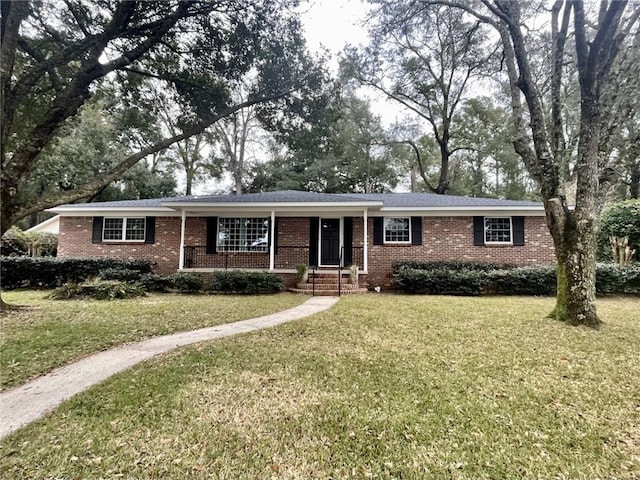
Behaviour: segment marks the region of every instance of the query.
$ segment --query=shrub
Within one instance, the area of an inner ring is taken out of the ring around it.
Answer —
[[[111,280],[107,281],[99,281],[80,284],[69,283],[55,289],[48,297],[57,300],[68,299],[91,298],[98,300],[127,299],[142,296],[146,294],[141,285],[118,281]]]
[[[489,278],[487,273],[482,271],[467,269],[455,270],[441,267],[430,269],[421,269],[403,268],[395,275],[394,282],[395,286],[405,293],[422,294],[457,295],[478,295],[489,285]]]
[[[8,289],[25,287],[30,288],[53,288],[66,283],[80,283],[88,278],[100,276],[101,272],[108,269],[123,269],[134,270],[144,273],[151,272],[151,263],[146,260],[137,260],[131,261],[107,258],[64,258],[42,257],[35,258],[29,257],[1,257],[0,262],[0,273],[3,288]]]
[[[555,295],[557,288],[557,284],[555,271],[555,267],[550,265],[543,265],[539,266],[527,266],[493,271],[488,275],[494,287],[496,293],[507,295]]]
[[[602,294],[622,293],[623,292],[627,277],[627,269],[616,264],[612,263],[598,263],[596,270],[596,289],[597,293]]]
[[[109,268],[100,272],[100,278],[103,280],[114,280],[128,282],[135,282],[139,281],[142,275],[141,271],[136,270],[132,270],[120,268]]]
[[[611,248],[609,241],[609,237],[613,236],[618,237],[628,237],[630,247],[636,250],[636,259],[640,261],[640,199],[634,199],[613,204],[604,210],[602,214],[599,234],[598,239],[598,255],[601,260],[609,261],[612,259]]]
[[[27,235],[19,228],[13,225],[0,239],[0,254],[3,256],[23,256],[28,254],[29,246]]]
[[[171,278],[166,276],[163,276],[151,273],[146,273],[141,275],[140,279],[136,282],[146,291],[149,292],[165,292],[169,290],[173,287],[173,282]]]
[[[499,268],[494,264],[470,264],[454,262],[400,262],[395,265],[394,285],[400,290],[406,293],[441,294],[462,295],[477,295],[481,293],[496,293],[504,295],[555,295],[557,288],[555,266],[545,265]],[[596,293],[601,294],[640,294],[640,264],[634,264],[622,267],[612,263],[598,263],[596,271]],[[431,268],[411,268],[410,265]]]
[[[514,268],[514,265],[496,263],[482,262],[450,261],[437,261],[427,262],[408,260],[404,260],[393,263],[393,273],[395,274],[404,269],[430,270],[435,269],[443,269],[455,271],[463,270],[467,270],[487,272],[497,270]]]
[[[282,277],[272,274],[264,272],[232,271],[225,271],[221,272],[214,272],[212,280],[212,290],[223,293],[254,294],[274,293],[282,291],[284,287],[284,283]]]
[[[626,279],[624,284],[622,287],[622,293],[640,295],[640,263],[636,263],[628,265],[624,268],[626,275]]]
[[[176,290],[181,293],[195,293],[200,292],[203,288],[203,281],[200,275],[195,273],[183,272],[179,272],[172,275],[169,279],[173,287]]]

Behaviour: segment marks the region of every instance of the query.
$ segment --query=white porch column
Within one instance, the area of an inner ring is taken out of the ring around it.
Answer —
[[[368,272],[368,210],[369,209],[365,208],[363,214],[363,230],[364,234],[363,253],[363,268],[365,272]]]
[[[186,213],[183,208],[181,211],[181,235],[180,239],[179,258],[179,270],[184,269],[184,251],[185,235]]]
[[[270,237],[269,256],[269,270],[273,272],[275,265],[275,211],[271,211],[270,230],[269,239]]]

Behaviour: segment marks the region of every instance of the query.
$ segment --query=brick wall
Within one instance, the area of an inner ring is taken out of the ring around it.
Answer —
[[[180,218],[174,217],[156,217],[155,244],[149,244],[130,242],[112,242],[92,243],[92,227],[93,217],[70,217],[60,216],[60,231],[58,241],[58,256],[85,257],[108,257],[132,260],[137,259],[147,259],[154,263],[154,272],[161,274],[168,274],[175,273],[178,268],[179,245],[180,239]]]
[[[525,217],[525,245],[520,247],[502,246],[473,246],[473,217],[423,217],[422,246],[400,245],[373,245],[373,219],[369,218],[368,227],[369,245],[369,285],[390,286],[392,264],[397,261],[409,259],[426,261],[443,260],[486,261],[524,265],[553,263],[555,259],[553,245],[544,217]],[[92,217],[61,217],[58,251],[59,256],[82,256],[111,257],[129,259],[147,259],[154,262],[154,271],[163,274],[174,273],[178,267],[180,231],[180,217],[156,217],[156,244],[110,242],[91,244],[92,230]],[[278,221],[278,251],[276,257],[276,268],[292,269],[299,264],[308,262],[309,219],[300,217],[280,217]],[[187,218],[185,227],[186,245],[195,246],[206,246],[206,218]],[[363,247],[363,218],[353,218],[353,247]],[[268,253],[246,253],[243,258],[253,261],[265,257],[268,268]],[[239,257],[240,267],[245,262]]]
[[[275,260],[275,267],[288,269],[295,268],[296,265],[309,263],[309,240],[310,222],[308,217],[279,217],[277,223],[277,250]]]
[[[549,264],[555,261],[553,242],[548,230],[545,217],[525,217],[525,246],[474,246],[473,237],[473,217],[423,217],[422,246],[402,245],[373,245],[372,233],[373,229],[373,220],[369,218],[369,285],[390,286],[392,278],[391,269],[394,262],[408,259],[422,261],[430,261],[447,260],[506,263],[519,265],[540,264]]]

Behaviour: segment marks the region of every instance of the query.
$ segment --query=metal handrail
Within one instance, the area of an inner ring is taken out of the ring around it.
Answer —
[[[338,274],[338,296],[341,297],[341,284],[343,261],[344,246],[341,246],[340,251],[339,257]]]

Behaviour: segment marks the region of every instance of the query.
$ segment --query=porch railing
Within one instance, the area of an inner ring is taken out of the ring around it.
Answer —
[[[214,254],[208,253],[206,246],[184,246],[184,268],[215,268],[219,269],[242,268],[269,269],[269,252],[218,252]],[[309,246],[278,246],[276,250],[274,268],[279,269],[294,269],[296,265],[305,264],[315,265],[309,262]],[[344,263],[343,267],[348,267],[353,264],[357,264],[361,270],[363,266],[363,247],[352,247],[352,262]]]
[[[206,246],[184,246],[184,268],[219,268],[223,269],[232,268],[258,268],[269,269],[269,252],[218,252],[214,254],[207,253]]]

